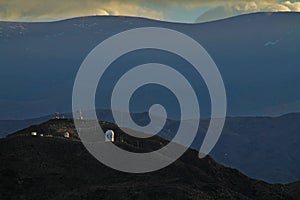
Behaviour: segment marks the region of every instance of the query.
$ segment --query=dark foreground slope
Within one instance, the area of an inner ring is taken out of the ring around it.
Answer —
[[[227,117],[225,125],[220,138],[214,149],[210,154],[217,162],[233,168],[237,169],[251,178],[263,180],[270,183],[282,183],[286,184],[300,180],[300,117],[300,113],[293,113],[277,117]],[[40,118],[27,120],[4,121],[0,121],[0,137],[8,135],[33,124],[40,124],[42,121],[47,121],[55,116],[45,116]],[[196,138],[191,148],[198,150],[202,144],[203,138],[207,131],[209,120],[205,119],[201,119],[200,128]],[[159,135],[166,139],[170,139],[176,133],[179,122],[172,120],[168,120],[165,126]],[[130,113],[137,124],[145,124],[149,123],[149,117],[148,113]],[[100,120],[114,122],[112,114],[110,110],[96,110]],[[62,114],[68,119],[72,117],[71,113]]]
[[[167,199],[296,199],[299,192],[299,184],[293,184],[289,186],[281,185],[272,185],[248,178],[236,170],[224,167],[216,163],[209,157],[201,160],[197,158],[197,151],[189,150],[178,160],[168,167],[152,173],[140,174],[131,174],[119,172],[109,168],[100,163],[91,156],[76,137],[72,121],[64,120],[53,120],[46,123],[26,129],[0,141],[0,199],[53,199],[57,200],[64,199]],[[149,141],[151,145],[141,145],[147,151],[164,141],[159,138],[151,138]],[[133,151],[137,150],[131,138],[127,143],[116,142],[116,144]],[[28,135],[34,130],[53,135],[53,137],[32,137]],[[71,133],[71,139],[64,139],[61,134],[67,130]],[[112,124],[102,124],[104,129],[111,128],[118,131]]]

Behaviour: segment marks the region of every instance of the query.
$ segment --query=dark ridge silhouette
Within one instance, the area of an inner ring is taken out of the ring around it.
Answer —
[[[69,199],[75,200],[88,199],[248,199],[279,199],[296,200],[299,196],[299,183],[287,185],[273,185],[247,177],[236,170],[218,164],[209,156],[203,159],[198,159],[198,153],[190,149],[178,160],[166,168],[151,173],[139,174],[132,174],[120,172],[106,167],[91,156],[78,139],[72,120],[51,120],[45,123],[27,128],[0,140],[0,199],[50,199],[56,200]],[[116,144],[131,151],[146,151],[156,149],[164,140],[156,136],[144,141],[144,145],[135,146],[136,139],[123,135],[123,139],[128,142],[121,142],[119,137],[123,134],[113,123],[99,122],[103,129],[115,129],[117,139]],[[43,133],[44,137],[30,135],[33,130],[39,134]],[[64,131],[70,132],[70,138],[63,138]],[[50,135],[54,137],[45,137]]]
[[[299,135],[300,113],[292,113],[277,117],[227,117],[225,125],[220,138],[213,150],[210,154],[217,162],[229,167],[237,169],[250,177],[272,183],[289,183],[300,180],[300,146]],[[2,131],[9,129],[11,133],[34,124],[38,124],[42,121],[46,121],[55,117],[50,115],[41,118],[21,121],[8,121],[0,122],[1,133],[6,136]],[[177,131],[179,122],[175,120],[167,120],[167,123],[159,135],[166,140],[171,140]],[[208,128],[209,119],[201,119],[199,131],[191,147],[198,151]],[[148,113],[132,113],[132,117],[137,123],[141,125],[149,123]],[[110,110],[98,110],[99,120],[115,123]],[[60,114],[67,118],[71,118],[73,114]]]

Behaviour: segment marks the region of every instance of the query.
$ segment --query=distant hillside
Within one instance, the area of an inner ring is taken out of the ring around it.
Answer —
[[[58,111],[71,112],[71,94],[75,76],[83,60],[94,47],[107,38],[122,31],[134,28],[149,26],[169,28],[180,31],[190,36],[204,46],[216,63],[223,77],[228,97],[228,116],[251,115],[255,116],[268,115],[279,115],[292,112],[300,112],[300,88],[299,69],[300,58],[298,54],[300,50],[300,13],[256,13],[203,24],[184,24],[155,21],[142,18],[122,17],[84,17],[48,23],[32,23],[0,22],[0,92],[0,119],[23,119],[34,118]],[[105,88],[97,93],[98,108],[109,108],[110,102],[109,96],[112,88],[118,78],[132,66],[152,62],[157,62],[172,66],[186,77],[194,88],[200,100],[202,116],[208,117],[210,113],[210,102],[206,87],[200,76],[195,73],[186,61],[166,52],[151,50],[130,53],[119,59],[111,65],[111,74],[107,74]],[[177,107],[171,97],[163,96],[161,90],[153,90],[152,94],[140,96],[135,102],[135,109],[131,112],[142,112],[147,102],[161,102],[167,104],[172,108]]]
[[[4,200],[9,199],[53,199],[57,200],[68,199],[76,200],[87,199],[201,199],[271,199],[297,199],[300,187],[297,183],[290,185],[272,185],[248,178],[236,170],[224,167],[216,163],[209,157],[200,160],[197,156],[197,151],[189,150],[178,160],[168,167],[155,172],[143,174],[131,174],[118,172],[103,165],[93,158],[76,138],[76,134],[70,134],[72,139],[64,139],[61,134],[65,130],[74,133],[73,123],[69,120],[52,120],[50,121],[18,132],[7,138],[0,140],[0,198]],[[146,144],[138,148],[127,143],[115,142],[121,147],[133,151],[139,149],[145,151],[154,149],[164,140],[156,137],[144,142]],[[37,130],[45,133],[54,135],[54,137],[30,137],[31,130]],[[104,128],[116,128],[113,124],[101,123]],[[116,134],[122,134],[117,129]]]
[[[220,139],[215,148],[211,153],[212,157],[219,162],[228,166],[233,167],[241,171],[250,177],[257,178],[273,183],[287,183],[300,180],[300,114],[289,114],[278,117],[262,117],[228,118]]]
[[[6,137],[9,134],[13,133],[17,131],[25,128],[31,125],[38,124],[47,121],[52,118],[54,117],[52,116],[46,116],[38,118],[23,120],[0,120],[0,138]]]

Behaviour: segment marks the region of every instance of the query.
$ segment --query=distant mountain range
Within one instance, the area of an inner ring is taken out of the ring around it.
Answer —
[[[56,111],[71,112],[71,98],[72,88],[76,73],[87,54],[97,45],[105,39],[124,30],[140,27],[164,27],[180,31],[188,35],[205,47],[216,63],[223,77],[227,93],[229,116],[268,116],[300,111],[300,81],[299,77],[300,49],[300,13],[256,13],[213,22],[198,24],[185,24],[156,21],[142,18],[122,17],[84,17],[48,23],[0,22],[0,119],[28,119],[50,114]],[[157,62],[169,65],[180,71],[190,82],[194,88],[201,102],[201,112],[205,118],[210,116],[210,101],[205,84],[198,75],[193,72],[187,62],[169,53],[156,50],[146,50],[130,53],[111,64],[112,74],[107,74],[105,87],[96,94],[98,108],[108,109],[110,105],[110,92],[116,80],[132,66],[149,62]],[[143,112],[145,108],[144,102],[161,102],[168,105],[173,109],[176,105],[170,96],[161,96],[160,90],[153,90],[152,96],[142,95],[134,102],[135,108],[131,112]]]
[[[210,155],[218,162],[230,167],[237,169],[250,177],[272,183],[288,183],[300,180],[300,118],[300,114],[295,113],[285,115],[278,117],[227,117],[225,125],[221,137],[216,145]],[[54,115],[31,120],[17,121],[0,121],[2,137],[8,134],[35,124],[54,118]],[[172,139],[178,128],[179,122],[175,120],[167,120],[167,123],[159,135],[168,140]],[[209,119],[201,119],[200,126],[197,136],[192,145],[192,149],[199,150],[208,126]],[[147,113],[133,113],[132,116],[138,124],[147,124],[149,119]],[[98,115],[101,120],[114,123],[110,110],[98,110]],[[66,118],[70,118],[72,114],[61,114]],[[7,133],[2,131],[7,129]]]
[[[0,141],[0,198],[4,200],[9,199],[43,199],[48,200],[53,199],[57,200],[66,199],[78,200],[85,199],[183,199],[205,200],[210,199],[218,200],[229,199],[282,200],[282,199],[295,200],[299,198],[299,182],[286,185],[273,185],[249,178],[236,170],[218,164],[209,156],[203,159],[198,159],[198,153],[190,149],[179,159],[166,168],[151,173],[137,174],[122,173],[107,167],[92,157],[77,139],[76,133],[72,120],[52,120],[45,123],[22,130]],[[113,129],[116,133],[115,145],[133,152],[145,152],[152,151],[166,141],[156,136],[143,140],[139,146],[135,146],[136,139],[125,136],[123,142],[119,139],[121,132],[114,124],[99,122],[103,129]],[[31,131],[36,131],[55,137],[31,137]],[[67,139],[63,137],[64,130],[71,132],[71,138]]]

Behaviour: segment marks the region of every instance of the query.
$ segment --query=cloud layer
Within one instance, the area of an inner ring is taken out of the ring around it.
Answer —
[[[199,9],[205,7],[210,9],[197,19],[197,21],[207,21],[232,16],[245,13],[264,11],[300,11],[300,1],[261,0],[190,0],[186,1],[180,0],[108,0],[47,0],[40,1],[36,0],[0,0],[0,21],[33,21],[54,20],[73,17],[91,15],[114,15],[137,16],[166,20],[171,20],[167,15],[175,8],[181,8],[182,10]]]
[[[132,2],[125,0],[111,0],[113,1],[105,0],[84,0],[86,1],[78,0],[72,0],[68,1],[64,0],[46,0],[42,1],[34,0],[0,0],[0,20],[5,21],[16,21],[14,20],[25,21],[55,20],[59,19],[82,16],[95,15],[113,15],[136,16],[143,16],[156,19],[164,19],[163,12],[153,9],[148,8]]]
[[[237,15],[256,12],[300,12],[300,2],[296,2],[286,1],[282,2],[266,1],[253,0],[251,1],[243,1],[232,3],[234,2],[228,2],[222,5],[213,8],[207,11],[196,19],[196,22],[202,22],[220,19]]]

